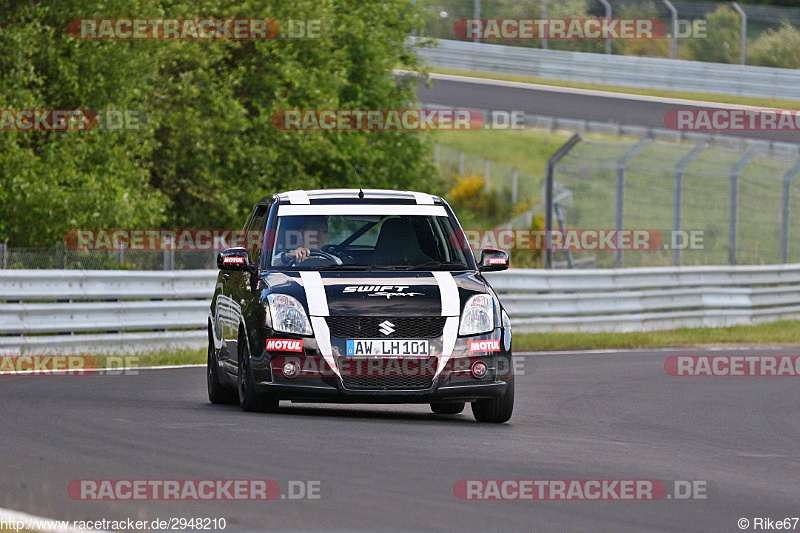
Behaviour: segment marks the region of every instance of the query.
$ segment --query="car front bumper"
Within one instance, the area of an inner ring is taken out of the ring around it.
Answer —
[[[303,338],[303,353],[292,353],[265,350],[251,360],[257,391],[266,397],[298,402],[373,403],[428,403],[476,400],[501,397],[505,392],[513,364],[510,337],[504,336],[504,328],[498,327],[493,331],[483,335],[458,338],[451,355],[441,372],[434,376],[434,372],[421,373],[418,378],[411,377],[414,386],[405,387],[403,381],[386,383],[383,376],[377,379],[365,378],[369,384],[364,386],[362,381],[353,383],[364,376],[359,372],[348,372],[345,361],[352,358],[343,357],[337,347],[345,345],[345,339],[331,338],[339,375],[325,362],[314,339],[309,337]],[[499,350],[488,352],[469,352],[469,342],[477,340],[499,340]],[[484,361],[488,370],[484,377],[476,378],[470,372],[471,364],[478,360]],[[303,370],[293,378],[283,374],[283,365],[291,360]],[[441,357],[434,355],[436,360],[429,364],[435,370]],[[432,339],[431,350],[440,345],[439,339]]]

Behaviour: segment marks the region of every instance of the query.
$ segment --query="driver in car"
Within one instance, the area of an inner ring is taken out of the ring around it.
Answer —
[[[284,237],[289,242],[300,242],[301,246],[282,254],[281,259],[284,264],[296,263],[301,263],[310,257],[312,251],[318,251],[324,246],[328,232],[328,224],[327,217],[322,215],[315,216],[297,217],[300,218],[298,225],[290,230],[287,230]]]

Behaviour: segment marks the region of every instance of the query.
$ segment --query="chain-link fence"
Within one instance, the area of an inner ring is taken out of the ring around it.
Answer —
[[[657,231],[661,239],[657,249],[637,250],[572,250],[573,259],[590,260],[599,267],[737,264],[771,264],[784,262],[800,262],[800,244],[795,244],[800,231],[800,192],[793,190],[800,168],[798,160],[761,149],[735,150],[706,144],[670,143],[645,139],[637,142],[599,142],[583,140],[575,145],[555,167],[553,178],[555,190],[566,191],[570,203],[559,205],[555,194],[553,229],[583,230],[612,229]]]
[[[0,268],[9,269],[74,269],[97,270],[175,270],[210,269],[216,268],[216,251],[160,250],[156,251],[144,250],[127,250],[107,251],[103,250],[87,251],[74,250],[61,246],[47,249],[41,248],[16,248],[0,243]]]
[[[434,162],[438,167],[447,185],[451,187],[455,185],[458,178],[471,177],[478,177],[484,179],[484,191],[495,193],[502,202],[515,206],[522,202],[534,204],[540,203],[541,197],[543,175],[519,169],[447,146],[436,143],[434,147]]]
[[[672,0],[678,25],[678,38],[673,45],[671,38],[673,13],[663,0],[609,0],[610,16],[614,18],[657,18],[664,21],[667,33],[661,39],[647,40],[615,40],[607,44],[602,40],[483,39],[482,42],[511,46],[541,48],[586,52],[655,57],[673,57],[690,60],[729,63],[740,63],[742,56],[741,41],[742,30],[745,36],[745,60],[746,64],[792,68],[796,68],[791,49],[776,51],[774,46],[792,34],[787,27],[800,27],[800,7],[761,5],[738,2],[739,10],[730,2]],[[419,0],[425,17],[426,24],[421,36],[439,39],[458,39],[453,28],[458,19],[573,18],[593,17],[602,18],[609,15],[602,2],[566,2],[555,0]],[[696,37],[690,29],[695,21],[704,21],[703,31]]]

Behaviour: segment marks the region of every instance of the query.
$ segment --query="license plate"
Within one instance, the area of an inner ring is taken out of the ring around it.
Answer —
[[[407,356],[411,355],[418,356],[430,356],[429,341],[425,340],[367,339],[347,339],[347,356]]]

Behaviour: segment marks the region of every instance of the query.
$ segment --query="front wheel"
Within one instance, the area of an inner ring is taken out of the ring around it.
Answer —
[[[514,401],[514,377],[512,374],[507,381],[507,387],[505,393],[499,398],[480,400],[472,402],[472,411],[475,418],[478,422],[503,423],[509,420],[512,416]]]
[[[250,364],[249,350],[246,340],[240,337],[239,341],[238,376],[238,387],[239,404],[244,411],[273,412],[277,410],[279,404],[278,400],[268,399],[259,396],[255,389],[255,381]]]
[[[449,415],[459,414],[464,410],[465,406],[465,402],[442,402],[438,403],[432,403],[430,404],[432,412],[436,414]]]
[[[213,341],[209,331],[209,340],[207,364],[207,385],[209,401],[213,404],[236,404],[238,399],[235,390],[222,385],[219,378],[219,370]]]

